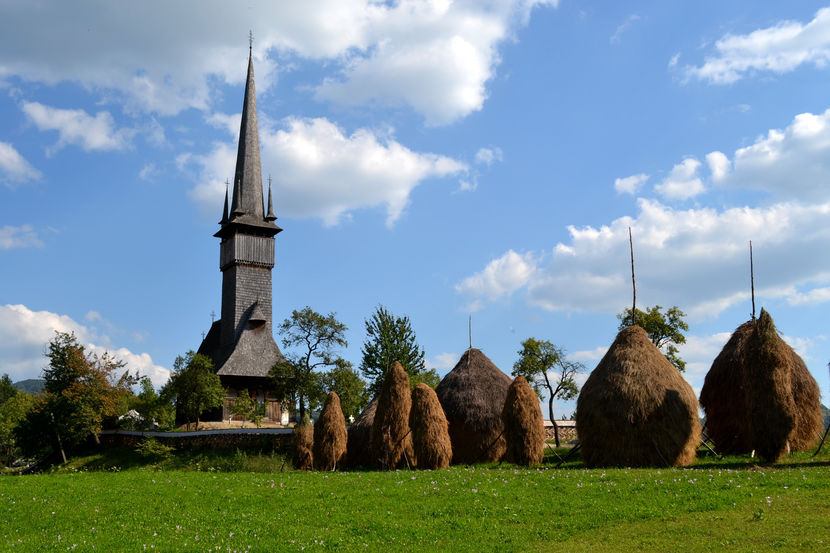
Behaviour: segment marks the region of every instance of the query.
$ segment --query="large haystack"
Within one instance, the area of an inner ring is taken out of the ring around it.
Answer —
[[[620,331],[610,348],[584,384],[577,401],[576,422],[583,458],[587,466],[635,466],[688,465],[694,460],[701,433],[697,400],[692,389],[679,372],[650,340],[645,330],[638,326],[631,326]]]
[[[507,448],[505,456],[507,460],[520,465],[531,466],[540,464],[543,458],[546,435],[538,396],[529,385],[523,376],[517,376],[509,387],[501,417],[504,424],[504,433]]]
[[[411,406],[411,399],[408,374],[396,360],[387,371],[378,398],[378,402],[371,435],[371,454],[373,462],[384,469],[394,469],[414,464],[412,452],[412,440],[409,430],[409,414]]]
[[[501,412],[511,381],[490,359],[479,350],[471,348],[464,353],[455,367],[442,380],[435,391],[447,417],[452,445],[454,463],[488,462],[500,460],[506,449]]]
[[[314,442],[313,451],[314,461],[318,470],[334,470],[345,456],[347,444],[347,433],[344,415],[341,408],[339,396],[334,392],[330,392],[326,398],[322,412],[317,422],[314,426]]]
[[[745,397],[748,416],[748,428],[750,442],[760,457],[766,460],[774,462],[787,453],[794,435],[797,413],[792,391],[792,359],[786,349],[786,345],[776,332],[774,324],[768,313],[763,308],[754,328],[747,341],[747,349],[743,370]]]
[[[424,383],[419,383],[412,392],[412,404],[410,412],[409,424],[411,429],[413,446],[418,462],[418,467],[424,469],[439,469],[448,467],[452,458],[452,447],[448,429],[448,423],[442,407],[433,389]]]
[[[350,467],[355,467],[362,466],[367,467],[373,465],[370,454],[371,432],[376,412],[377,404],[377,396],[368,405],[352,424],[348,428],[347,462]]]
[[[706,426],[707,436],[713,440],[719,452],[724,454],[747,453],[753,450],[749,438],[743,375],[743,367],[747,341],[755,325],[752,321],[748,321],[737,328],[714,361],[706,376],[700,396],[700,403],[706,414]]]
[[[314,430],[310,419],[306,413],[298,424],[294,427],[292,439],[293,453],[293,465],[295,469],[302,470],[308,470],[313,468],[313,442]]]
[[[738,327],[713,363],[706,377],[700,396],[700,402],[706,413],[708,435],[721,453],[748,453],[755,448],[750,439],[743,366],[747,356],[747,343],[755,325],[751,320]],[[795,429],[790,438],[791,450],[801,451],[809,449],[816,443],[823,426],[818,385],[803,361],[790,346],[777,337],[777,348],[781,348],[789,359],[792,394],[796,410]]]

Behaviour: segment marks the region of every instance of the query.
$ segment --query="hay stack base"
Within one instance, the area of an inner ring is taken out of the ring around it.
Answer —
[[[383,469],[392,470],[415,464],[414,453],[412,447],[412,438],[409,431],[409,416],[411,405],[409,378],[399,362],[394,362],[387,371],[379,395],[371,435],[371,441],[370,448],[373,461],[377,460],[377,466]]]
[[[442,380],[435,391],[447,417],[452,445],[454,463],[490,462],[501,460],[506,449],[501,414],[511,379],[478,349],[471,348],[464,353],[455,367]]]
[[[621,330],[610,348],[583,386],[577,402],[576,422],[583,458],[587,466],[681,466],[690,464],[695,458],[697,446],[700,442],[701,429],[697,411],[698,403],[690,385],[684,380],[680,373],[652,343],[644,329],[636,325]]]
[[[334,392],[330,392],[326,398],[322,412],[317,422],[314,426],[314,441],[313,450],[314,462],[319,470],[333,470],[338,467],[346,453],[347,443],[347,433],[344,416],[340,404],[339,396]]]
[[[305,471],[313,468],[313,439],[314,431],[313,426],[307,413],[300,422],[294,427],[292,435],[293,457],[293,465],[295,469]]]
[[[410,412],[409,425],[411,429],[413,446],[418,462],[418,468],[434,470],[448,467],[452,458],[452,447],[448,429],[448,423],[443,410],[433,389],[424,383],[419,383],[412,392],[412,404]]]

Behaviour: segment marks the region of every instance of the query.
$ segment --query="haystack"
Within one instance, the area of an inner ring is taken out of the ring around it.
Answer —
[[[334,392],[330,392],[326,398],[322,412],[317,422],[314,426],[314,436],[313,457],[318,470],[334,470],[345,456],[347,445],[347,433],[344,416],[341,408],[339,396]]]
[[[413,446],[418,462],[418,467],[424,469],[439,469],[448,467],[452,458],[452,447],[449,435],[447,419],[435,392],[431,387],[424,383],[419,383],[412,392],[412,403],[410,412],[409,425],[411,429]]]
[[[517,376],[508,389],[507,395],[501,416],[504,426],[504,434],[506,441],[506,448],[505,459],[519,465],[532,466],[540,464],[543,458],[546,435],[538,396],[529,385],[523,376]]]
[[[363,466],[367,467],[372,465],[370,452],[371,432],[376,412],[377,404],[377,396],[368,405],[352,424],[348,428],[347,462],[348,466],[353,467]]]
[[[792,359],[785,348],[785,344],[778,335],[771,317],[763,308],[746,343],[746,355],[743,370],[745,401],[747,409],[748,429],[750,443],[762,459],[774,462],[787,453],[795,431],[797,412],[792,391]]]
[[[707,433],[721,453],[748,453],[756,448],[750,439],[744,376],[744,366],[747,356],[747,343],[755,325],[751,320],[738,327],[715,360],[706,376],[700,397],[700,402],[705,411],[707,419]],[[790,437],[791,450],[801,451],[809,449],[816,443],[823,426],[818,385],[803,361],[788,344],[776,335],[773,340],[781,351],[791,369],[790,379],[793,399],[796,411],[794,432]]]
[[[411,399],[408,375],[402,367],[396,360],[387,371],[378,398],[378,402],[372,428],[370,448],[373,462],[385,469],[394,469],[414,464],[412,452],[412,440],[408,424],[411,405]]]
[[[295,469],[304,471],[313,468],[313,450],[314,429],[308,414],[305,414],[300,422],[294,427],[292,439],[293,445],[293,465]]]
[[[511,381],[481,350],[471,348],[464,353],[455,367],[442,380],[435,391],[447,417],[452,445],[454,463],[489,462],[500,460],[506,450],[501,413]]]
[[[701,433],[697,400],[692,389],[679,372],[650,340],[645,330],[638,326],[631,326],[620,331],[610,348],[584,384],[577,401],[576,424],[581,446],[582,457],[587,466],[677,466],[688,465],[694,460]]]

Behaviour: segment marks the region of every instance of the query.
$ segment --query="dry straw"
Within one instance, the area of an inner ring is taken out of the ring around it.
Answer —
[[[645,330],[638,326],[631,326],[622,330],[584,385],[577,401],[576,421],[583,459],[588,466],[677,466],[688,465],[694,460],[701,433],[697,400],[691,388],[678,371],[650,340]]]
[[[344,415],[341,408],[339,396],[334,392],[330,392],[326,398],[322,412],[317,422],[314,426],[314,460],[318,470],[334,470],[345,456],[347,445],[347,433]]]
[[[293,464],[295,469],[306,471],[313,468],[313,455],[312,451],[314,430],[310,419],[306,413],[301,421],[294,427],[293,434]]]
[[[411,401],[409,378],[400,363],[395,361],[387,371],[379,395],[371,436],[371,453],[373,462],[384,469],[394,469],[414,464],[412,452],[412,443],[408,424]]]
[[[509,387],[501,417],[504,424],[504,433],[507,448],[505,459],[520,465],[531,466],[540,464],[543,458],[546,435],[538,396],[529,385],[523,376],[517,376]]]
[[[456,366],[442,380],[435,391],[447,417],[452,445],[454,463],[463,463],[500,461],[506,449],[501,412],[511,381],[487,356],[477,349],[471,348],[464,353]]]
[[[377,404],[377,398],[374,398],[364,410],[348,428],[347,462],[349,466],[354,467],[362,466],[367,467],[372,465],[370,452],[371,432],[376,412]]]
[[[411,429],[413,446],[418,462],[419,469],[440,469],[449,466],[452,458],[452,447],[448,430],[448,423],[443,410],[434,390],[424,383],[419,383],[412,392],[412,404],[409,419],[409,425]]]
[[[744,374],[744,367],[748,354],[747,344],[755,326],[754,321],[748,321],[737,328],[713,363],[706,377],[700,396],[700,402],[706,413],[706,425],[708,437],[712,439],[721,453],[748,453],[756,448],[750,437]],[[790,439],[791,450],[800,451],[810,449],[816,442],[822,429],[822,422],[819,387],[802,360],[789,345],[776,335],[773,339],[784,363],[789,366],[792,395],[795,408],[795,427]]]

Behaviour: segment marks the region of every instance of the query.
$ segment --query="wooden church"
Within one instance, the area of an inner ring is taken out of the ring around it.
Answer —
[[[285,359],[273,337],[272,322],[272,285],[271,272],[275,262],[275,237],[282,229],[276,225],[270,186],[268,190],[267,213],[264,204],[252,54],[250,50],[231,205],[226,190],[224,208],[219,231],[213,235],[220,238],[220,269],[222,273],[221,319],[215,321],[197,351],[211,358],[222,384],[228,392],[222,412],[222,420],[230,419],[229,403],[245,388],[258,403],[265,404],[265,420],[287,423],[289,413],[273,395],[269,371],[274,364]]]

